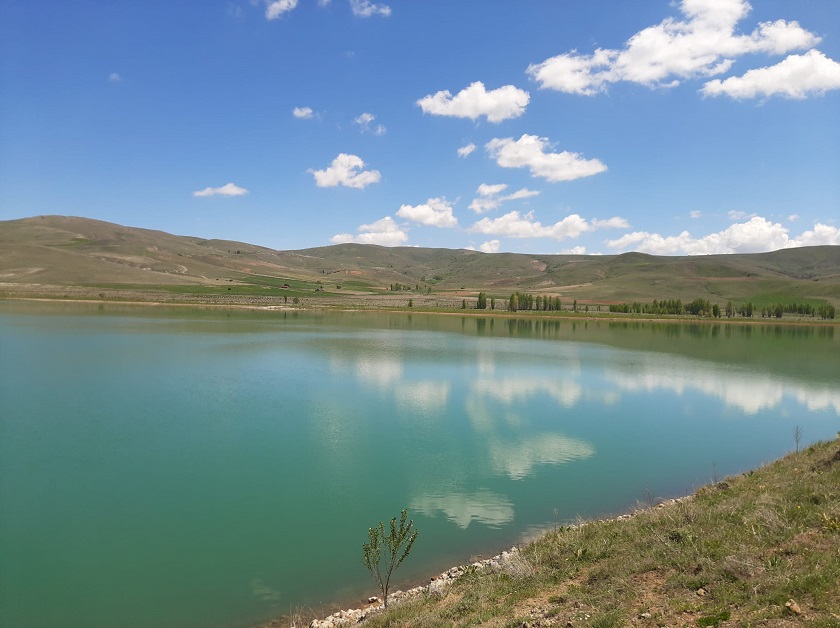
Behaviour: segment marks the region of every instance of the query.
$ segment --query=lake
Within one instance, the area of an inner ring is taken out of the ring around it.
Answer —
[[[840,333],[832,326],[486,318],[392,313],[260,312],[0,302],[0,624],[14,626],[237,627],[304,609],[327,612],[334,603],[354,605],[377,590],[360,560],[368,528],[407,507],[421,534],[410,556],[396,573],[397,586],[415,584],[452,565],[496,553],[541,530],[587,517],[621,513],[637,504],[688,493],[703,484],[759,465],[795,449],[794,429],[802,428],[801,446],[834,436],[840,427]]]

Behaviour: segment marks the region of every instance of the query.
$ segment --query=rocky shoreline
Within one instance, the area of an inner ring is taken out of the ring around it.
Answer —
[[[508,573],[512,575],[524,575],[530,567],[525,558],[521,556],[519,546],[515,546],[493,557],[454,567],[431,578],[429,584],[417,586],[405,591],[399,590],[389,594],[389,605],[394,606],[404,603],[420,595],[435,596],[442,596],[444,590],[465,574],[487,570]],[[306,625],[310,628],[337,628],[363,622],[372,615],[382,612],[385,608],[383,601],[377,597],[370,597],[366,605],[352,609],[340,610],[322,619],[314,619]],[[654,508],[666,508],[692,498],[691,495],[666,500],[658,504]],[[631,519],[644,508],[608,519],[617,521]],[[595,521],[582,522],[564,527],[568,529],[579,528]],[[281,624],[273,622],[263,628],[272,628]]]

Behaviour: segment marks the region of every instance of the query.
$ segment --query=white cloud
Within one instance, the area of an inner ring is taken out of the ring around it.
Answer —
[[[790,237],[789,230],[778,223],[772,223],[762,217],[754,217],[747,221],[731,225],[724,230],[695,239],[687,230],[676,236],[663,236],[657,233],[641,232],[629,233],[615,240],[607,240],[607,246],[620,251],[629,250],[662,255],[687,255],[766,252],[786,248],[823,245],[840,245],[840,229],[829,225],[817,223],[812,231],[806,231],[797,237]]]
[[[613,228],[629,228],[629,223],[623,218],[617,217],[613,217],[605,220],[595,219],[591,220],[591,224],[594,229]]]
[[[616,217],[605,220],[595,220],[589,222],[577,214],[572,214],[552,225],[544,226],[534,219],[533,211],[522,216],[518,211],[513,211],[496,219],[484,218],[475,223],[470,231],[492,235],[500,235],[517,238],[539,238],[543,237],[559,240],[577,236],[596,229],[620,226],[625,228],[628,224],[624,219]]]
[[[798,214],[795,213],[788,216],[788,221],[793,222],[797,221],[800,217]]]
[[[691,219],[697,219],[701,217],[702,216],[702,212],[698,210],[691,210],[689,214]]]
[[[311,119],[314,114],[312,108],[308,107],[295,107],[292,111],[294,117],[301,119]]]
[[[381,124],[374,126],[372,124],[376,118],[373,114],[366,112],[354,119],[354,123],[360,126],[361,132],[369,132],[375,135],[380,136],[385,134],[387,130],[385,126]]]
[[[816,50],[812,50],[802,55],[791,55],[776,65],[750,70],[740,77],[730,77],[722,81],[718,79],[707,82],[701,90],[702,94],[706,96],[726,95],[736,99],[779,96],[794,99],[803,99],[811,96],[822,95],[831,90],[840,89],[840,64]]]
[[[572,249],[565,249],[561,251],[561,254],[568,255],[584,255],[586,251],[585,247],[580,245],[570,248]]]
[[[115,83],[117,82],[121,82],[121,77],[119,73],[115,72],[114,72],[110,74],[109,75],[108,80]]]
[[[517,88],[512,85],[507,85],[488,92],[482,82],[475,82],[454,96],[447,90],[440,91],[432,95],[428,95],[416,102],[425,113],[435,115],[467,118],[474,120],[482,116],[486,116],[487,120],[494,123],[521,116],[525,111],[530,99],[528,92]]]
[[[406,205],[402,205],[397,212],[398,216],[421,224],[439,227],[453,227],[457,226],[457,220],[453,214],[453,206],[444,198],[430,198],[426,203],[415,206]]]
[[[480,198],[473,199],[468,208],[473,211],[480,214],[495,209],[500,206],[503,202],[528,198],[539,195],[540,192],[523,188],[511,194],[500,196],[498,195],[508,187],[506,184],[496,184],[492,185],[484,184],[480,184],[476,191]]]
[[[388,216],[381,219],[373,223],[359,226],[357,235],[347,234],[338,234],[329,239],[332,244],[350,243],[371,244],[385,246],[399,246],[405,243],[409,239],[407,235],[392,218]]]
[[[754,217],[757,215],[754,213],[750,213],[740,210],[730,210],[726,213],[730,220],[736,221]]]
[[[266,18],[270,20],[278,19],[284,14],[291,11],[296,8],[299,0],[266,0]]]
[[[791,241],[791,246],[809,246],[832,245],[840,245],[840,229],[832,226],[820,223],[816,223],[813,230],[803,232],[799,237]]]
[[[376,170],[365,171],[361,170],[365,165],[364,161],[356,155],[341,153],[335,158],[330,166],[323,170],[309,170],[313,175],[318,187],[335,187],[339,185],[352,188],[362,189],[371,184],[379,182],[381,178],[380,172]]]
[[[353,15],[364,17],[370,17],[375,15],[390,16],[391,14],[391,9],[388,5],[382,4],[376,4],[368,0],[350,0],[350,4]]]
[[[479,248],[481,252],[488,253],[497,253],[500,249],[500,241],[496,239],[484,242]]]
[[[206,197],[218,195],[225,196],[240,196],[248,194],[248,190],[238,186],[233,183],[227,183],[225,186],[215,188],[209,187],[193,192],[193,196],[198,197]]]
[[[529,66],[526,72],[544,88],[585,95],[590,95],[603,91],[611,82],[628,81],[651,87],[672,87],[678,85],[680,79],[715,76],[729,71],[736,57],[751,53],[784,54],[794,50],[810,48],[819,43],[820,38],[802,28],[798,23],[781,20],[760,23],[750,34],[736,34],[736,26],[752,9],[746,0],[683,0],[678,6],[685,19],[667,18],[657,25],[646,28],[633,35],[622,49],[598,49],[592,55],[579,54],[574,50]]]
[[[569,181],[597,174],[605,171],[607,167],[598,159],[585,159],[578,154],[565,151],[561,153],[547,152],[552,147],[547,139],[532,135],[524,134],[516,142],[511,138],[495,138],[486,144],[486,152],[494,158],[499,166],[507,168],[519,168],[526,167],[530,169],[532,176],[544,178],[551,182]]]
[[[481,183],[476,191],[479,195],[483,197],[487,197],[499,194],[500,193],[505,190],[509,186],[506,184],[487,184]]]
[[[476,148],[476,144],[471,143],[457,149],[458,156],[464,158],[470,155]]]

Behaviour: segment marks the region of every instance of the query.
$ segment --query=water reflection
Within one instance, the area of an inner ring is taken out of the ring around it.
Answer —
[[[832,409],[840,415],[840,391],[806,383],[799,383],[764,373],[754,373],[732,368],[713,367],[706,363],[673,357],[663,361],[661,356],[647,355],[638,357],[631,373],[616,368],[605,370],[604,378],[621,391],[632,392],[668,390],[679,395],[691,390],[719,399],[728,406],[737,408],[749,415],[778,407],[786,397],[794,399],[811,411]]]
[[[520,480],[531,474],[539,464],[560,464],[590,457],[595,453],[594,448],[586,442],[553,433],[541,433],[512,442],[502,439],[491,439],[489,458],[494,471],[508,475],[512,480]]]
[[[481,489],[473,493],[455,492],[444,494],[423,495],[413,499],[410,506],[413,511],[417,511],[429,517],[433,517],[440,513],[444,514],[447,519],[463,529],[468,528],[470,524],[474,522],[491,527],[499,527],[514,520],[514,509],[508,498],[485,489]]]
[[[545,394],[556,401],[562,406],[568,408],[576,404],[582,396],[583,389],[579,382],[573,380],[574,374],[570,373],[564,373],[565,379],[558,381],[547,378],[481,378],[476,380],[472,385],[472,391],[477,395],[486,397],[509,406],[518,401],[524,401],[538,394]]]

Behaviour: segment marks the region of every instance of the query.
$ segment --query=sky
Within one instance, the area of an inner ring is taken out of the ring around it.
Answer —
[[[840,3],[836,0],[516,0],[389,0],[119,0],[0,0],[0,221],[47,214],[80,216],[183,235],[236,240],[286,250],[353,242],[395,246],[467,248],[488,252],[613,254],[630,251],[669,255],[760,252],[798,246],[840,243]]]

